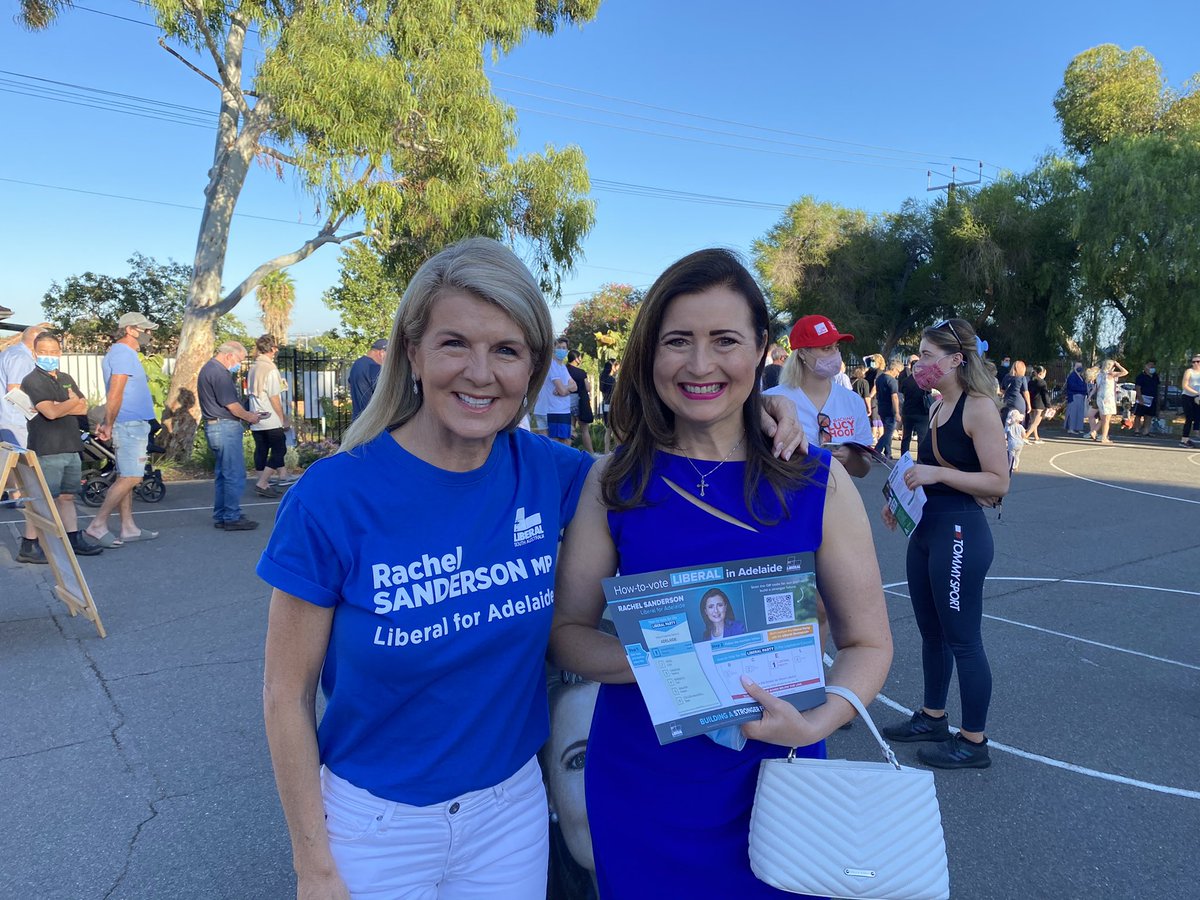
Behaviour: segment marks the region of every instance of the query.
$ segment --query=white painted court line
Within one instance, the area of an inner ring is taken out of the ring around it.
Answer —
[[[1101,449],[1103,448],[1083,448],[1061,452],[1050,458],[1049,465],[1064,475],[1098,485],[1133,493],[1197,505],[1200,505],[1200,500],[1195,500],[1139,490],[1089,478],[1067,471],[1058,465],[1056,461],[1059,457]]]
[[[988,738],[988,747],[1032,761],[1090,777],[1160,793],[1191,799],[1200,800],[1200,791],[1190,790],[1157,784],[1097,770],[1020,749]],[[885,705],[907,716],[911,716],[914,711],[892,700],[885,695],[880,694],[875,698]],[[960,729],[951,727],[951,731],[956,732]]]
[[[1088,639],[1075,635],[1058,631],[995,615],[984,613],[983,618],[1001,622],[1056,636],[1102,648],[1155,661],[1178,666],[1193,670],[1200,671],[1200,665],[1193,664],[1169,658],[1158,656],[1135,650]],[[908,599],[908,595],[888,588],[885,592]],[[1175,589],[1157,589],[1165,591],[1172,591]],[[994,580],[1006,580],[1001,577]]]
[[[1192,454],[1187,457],[1188,462],[1200,466],[1200,453]]]
[[[1089,777],[1159,793],[1200,800],[1200,791],[1192,790],[1157,784],[1097,770],[1031,752],[989,739],[989,747],[1029,760]],[[1035,581],[1086,584],[1154,590],[1200,596],[1200,592],[1186,591],[1137,585],[1123,585],[1114,583],[1085,581],[1072,579],[997,577],[988,576],[987,580]],[[907,716],[911,716],[915,712],[881,693],[875,698],[885,705]],[[893,589],[902,585],[907,586],[907,581],[889,583],[883,586],[885,592],[904,597],[908,596]],[[827,665],[833,662],[826,656]]]

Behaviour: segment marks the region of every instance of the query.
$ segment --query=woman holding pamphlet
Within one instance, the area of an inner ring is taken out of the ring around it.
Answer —
[[[549,734],[544,663],[553,605],[557,537],[574,513],[592,457],[516,427],[546,377],[554,343],[550,313],[536,281],[512,251],[492,239],[475,238],[450,246],[424,263],[411,280],[399,305],[374,399],[346,434],[339,453],[314,464],[280,502],[275,529],[256,571],[272,587],[264,675],[264,719],[280,798],[291,835],[298,896],[305,898],[413,897],[494,900],[532,900],[546,893],[549,815],[536,754]],[[319,684],[327,700],[318,728],[315,703]],[[790,454],[795,422],[779,422]]]
[[[919,444],[917,464],[903,475],[908,488],[923,487],[927,499],[906,551],[909,594],[921,636],[924,677],[924,705],[907,722],[881,730],[892,741],[933,743],[917,753],[922,763],[939,768],[986,768],[990,763],[985,727],[993,680],[981,636],[984,581],[993,557],[992,535],[981,505],[991,506],[1008,491],[1010,478],[1004,429],[997,414],[994,369],[981,355],[987,348],[966,320],[952,318],[924,331],[912,377],[925,389],[937,389],[941,398],[930,410],[930,431]],[[959,734],[950,735],[945,708],[951,677],[957,664],[963,725]],[[895,529],[897,521],[886,504],[882,514],[887,527]]]
[[[819,438],[820,445],[828,448],[833,456],[855,477],[864,477],[870,470],[870,449],[874,443],[869,419],[860,396],[853,391],[833,381],[843,367],[841,342],[854,340],[852,335],[840,333],[829,319],[820,315],[808,315],[799,319],[792,328],[789,338],[791,353],[784,364],[779,385],[765,392],[767,396],[784,395],[795,403],[799,419],[806,433]]]
[[[719,742],[702,734],[663,744],[637,685],[622,641],[596,629],[606,604],[601,579],[692,566],[717,574],[723,562],[815,551],[816,583],[825,599],[840,652],[827,680],[845,686],[869,703],[884,682],[891,658],[891,641],[871,533],[857,490],[841,464],[817,447],[789,464],[775,459],[756,428],[762,402],[759,387],[768,323],[766,303],[754,280],[731,252],[713,249],[696,252],[673,264],[650,288],[633,324],[610,415],[620,447],[591,470],[560,555],[550,650],[557,663],[600,683],[584,778],[600,896],[621,898],[650,895],[649,878],[672,897],[787,897],[754,877],[749,865],[747,840],[759,762],[799,746],[800,756],[824,757],[824,738],[855,715],[850,704],[835,696],[803,712],[744,677],[732,689],[762,706],[761,719],[749,720]],[[745,622],[745,633],[726,641],[695,644],[685,631],[681,649],[739,646],[757,638]],[[784,600],[789,618],[794,604],[816,609],[807,594]],[[687,599],[675,621],[698,615],[697,606]]]

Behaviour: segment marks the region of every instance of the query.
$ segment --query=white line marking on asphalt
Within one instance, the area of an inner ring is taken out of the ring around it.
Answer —
[[[1097,770],[1020,749],[988,738],[989,747],[1032,761],[1090,777],[1160,793],[1192,799],[1200,800],[1200,791],[1190,790],[1157,784]],[[914,711],[891,699],[885,695],[880,694],[875,698],[885,705],[907,716],[911,716]],[[960,729],[951,727],[952,731],[956,732]]]
[[[1003,617],[984,613],[983,617],[989,619],[1025,628],[1087,644],[1160,662],[1200,671],[1200,665],[1193,664],[1150,654],[1128,648],[1092,640],[1076,635],[1062,632]],[[908,595],[889,589],[885,592],[908,599]]]
[[[1200,791],[1190,790],[1143,781],[1097,770],[1020,749],[989,738],[989,746],[1022,758],[1090,777],[1165,794],[1200,800]],[[988,576],[987,580],[1004,580],[1072,583],[1134,588],[1196,595],[1200,596],[1199,592],[1135,585],[1123,585],[1114,583],[1048,578],[1015,578],[996,576]],[[885,705],[907,716],[911,716],[915,712],[881,693],[875,698]],[[907,596],[893,589],[901,585],[907,586],[907,581],[883,584],[884,591],[900,596]],[[826,664],[832,664],[830,658],[826,656]]]
[[[149,509],[140,506],[135,506],[134,511],[135,516],[154,514],[162,514],[176,512],[201,511],[212,511],[212,505],[197,507]],[[274,501],[266,501],[262,502],[249,502],[240,504],[242,508],[249,507],[270,506],[278,504]],[[9,520],[0,520],[0,525],[7,524],[24,524],[24,518]],[[87,515],[79,514],[77,518],[81,521],[94,519],[95,515]]]
[[[1192,454],[1187,457],[1188,462],[1200,466],[1200,453]]]
[[[1058,453],[1049,460],[1049,464],[1061,473],[1074,478],[1098,485],[1142,495],[1177,501],[1191,504],[1200,505],[1200,500],[1195,500],[1139,490],[1089,478],[1067,471],[1058,465],[1056,461],[1059,457],[1099,449],[1101,448],[1083,448]]]

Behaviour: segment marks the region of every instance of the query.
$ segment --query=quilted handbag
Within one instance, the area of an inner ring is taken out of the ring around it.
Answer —
[[[825,690],[851,701],[882,750],[886,763],[794,758],[794,751],[785,759],[768,759],[761,763],[750,828],[749,855],[752,870],[761,881],[787,892],[860,900],[942,900],[949,897],[949,880],[945,845],[933,774],[926,770],[901,766],[857,696],[843,687],[828,684]]]

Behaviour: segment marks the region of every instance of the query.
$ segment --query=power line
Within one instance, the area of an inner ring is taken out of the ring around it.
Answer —
[[[102,192],[4,177],[0,177],[0,182],[100,197],[202,212],[203,207],[199,206]],[[234,212],[232,216],[244,218],[301,226],[308,228],[321,227],[319,224],[244,213]]]
[[[505,72],[492,68],[492,73],[496,75],[617,102],[668,113],[696,118],[708,121],[807,139],[917,156],[932,156],[945,158],[945,155],[929,151],[915,151],[887,146],[850,141],[749,123],[687,111],[574,87],[562,84]],[[977,161],[976,157],[949,157],[959,159],[967,159]]]
[[[578,117],[547,111],[518,106],[513,106],[515,110],[535,115],[540,115],[613,129],[684,142],[701,144],[748,152],[753,152],[794,158],[909,171],[925,171],[926,167],[917,165],[905,166],[806,154],[801,154],[767,148],[751,147],[679,135],[674,135]]]
[[[717,129],[713,129],[647,116],[639,115],[587,104],[583,104],[537,94],[509,89],[502,89],[508,93],[544,101],[611,115],[709,134],[739,138],[826,153],[835,153],[879,159],[885,159],[909,163],[918,162],[929,165],[938,165],[950,157],[941,156],[936,160],[915,160],[893,155],[888,155],[848,150],[836,150],[832,148],[817,146]]]

